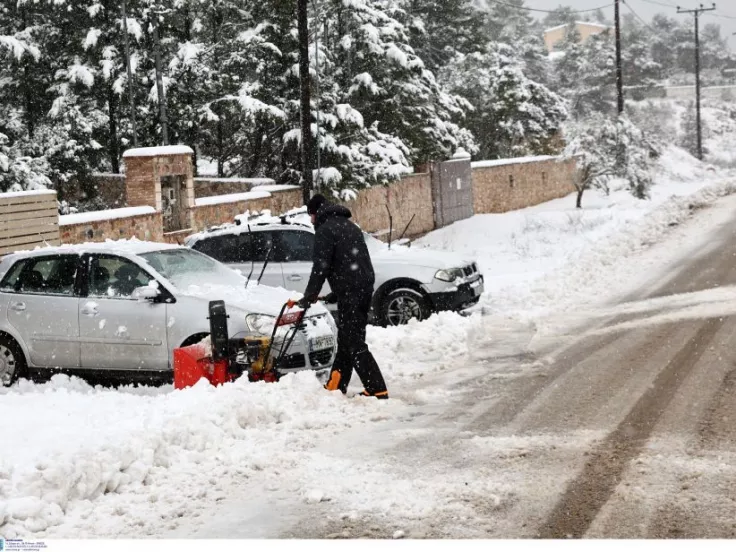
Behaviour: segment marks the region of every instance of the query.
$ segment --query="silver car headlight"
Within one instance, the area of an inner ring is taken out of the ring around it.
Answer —
[[[326,318],[329,325],[334,335],[337,335],[338,330],[337,325],[332,314],[328,311],[326,315]]]
[[[446,282],[451,283],[458,279],[463,278],[463,273],[462,269],[456,268],[451,269],[445,269],[437,271],[435,275],[435,279]]]
[[[276,321],[276,317],[262,314],[248,314],[245,319],[248,329],[252,332],[266,336],[272,334]]]

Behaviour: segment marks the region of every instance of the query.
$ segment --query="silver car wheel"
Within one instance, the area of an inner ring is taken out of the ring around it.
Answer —
[[[0,345],[0,385],[9,386],[13,380],[14,375],[17,367],[17,361],[14,354],[10,349],[3,345]]]
[[[390,326],[398,326],[406,324],[412,319],[421,319],[422,315],[422,310],[418,301],[410,297],[404,296],[399,296],[391,300],[388,305],[387,314],[387,319]]]

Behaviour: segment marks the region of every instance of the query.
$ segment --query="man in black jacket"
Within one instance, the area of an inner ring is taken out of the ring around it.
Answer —
[[[366,343],[366,330],[375,281],[374,271],[362,231],[350,221],[351,212],[345,207],[329,203],[324,196],[317,194],[309,201],[308,210],[316,231],[313,258],[313,268],[304,298],[298,303],[303,309],[317,301],[323,285],[327,281],[337,301],[339,314],[338,327],[338,350],[326,389],[346,393],[354,368],[365,388],[361,395],[388,400],[388,392],[381,372]]]

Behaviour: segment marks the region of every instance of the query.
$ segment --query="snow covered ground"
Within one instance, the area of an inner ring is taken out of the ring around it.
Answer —
[[[698,245],[702,237],[683,232],[677,249],[672,247],[672,238],[697,208],[736,190],[725,172],[712,172],[673,148],[665,155],[650,202],[634,200],[624,191],[586,193],[583,210],[575,210],[572,196],[511,214],[479,216],[433,233],[416,244],[477,255],[485,273],[488,291],[478,310],[483,312],[467,318],[447,312],[400,329],[370,329],[369,343],[385,373],[392,399],[386,403],[325,393],[312,373],[287,377],[279,385],[238,383],[215,389],[204,385],[176,393],[172,388],[102,389],[59,375],[43,386],[23,382],[0,393],[0,420],[0,442],[7,443],[0,458],[0,534],[6,537],[133,536],[157,535],[192,536],[206,524],[210,535],[252,537],[278,534],[290,512],[326,503],[350,517],[374,510],[395,511],[408,518],[425,516],[440,507],[456,515],[466,515],[463,496],[483,497],[490,502],[503,500],[503,491],[477,480],[467,487],[469,472],[439,473],[426,480],[414,481],[410,471],[399,475],[376,461],[374,451],[402,439],[422,441],[422,436],[441,428],[411,424],[413,420],[455,407],[467,414],[468,405],[457,405],[459,383],[483,370],[486,358],[519,354],[544,331],[560,331],[561,317],[552,318],[554,313],[573,314],[586,306],[603,303],[659,275],[648,269],[665,261],[672,263]],[[495,450],[499,458],[536,445],[521,438],[471,440],[472,445]],[[217,508],[235,507],[237,515],[219,525],[205,512]],[[566,446],[573,450],[589,442],[595,435],[571,435]],[[271,499],[281,504],[280,516],[267,516],[261,510]],[[517,370],[534,369],[516,362],[497,377],[512,377]],[[267,522],[252,525],[235,522],[247,518],[269,517]],[[671,240],[667,249],[657,246],[666,236]]]

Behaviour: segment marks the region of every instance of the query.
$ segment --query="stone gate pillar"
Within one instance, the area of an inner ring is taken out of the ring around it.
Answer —
[[[150,147],[127,150],[124,154],[125,165],[127,206],[151,206],[163,213],[164,233],[188,232],[193,226],[193,208],[195,204],[193,181],[192,149],[186,146],[166,146],[162,147]]]

